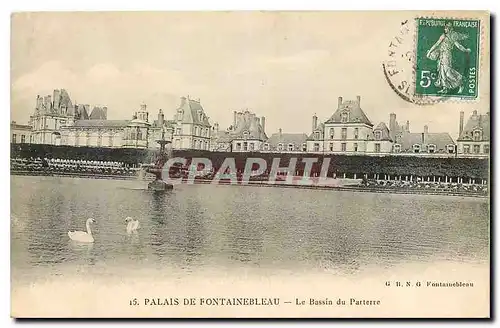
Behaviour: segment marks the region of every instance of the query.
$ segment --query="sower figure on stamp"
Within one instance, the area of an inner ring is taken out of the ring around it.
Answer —
[[[458,93],[461,93],[463,89],[463,75],[452,67],[452,54],[455,46],[461,51],[468,53],[472,51],[459,43],[459,41],[466,39],[468,35],[453,31],[450,25],[444,27],[444,32],[440,37],[438,41],[431,47],[427,53],[427,57],[432,60],[437,60],[437,68],[438,76],[435,85],[442,88],[438,93],[445,93],[450,89],[454,89],[459,88]]]

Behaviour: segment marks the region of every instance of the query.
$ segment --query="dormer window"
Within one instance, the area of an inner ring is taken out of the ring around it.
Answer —
[[[315,134],[315,139],[318,140],[320,139],[320,132],[319,131],[315,132],[314,136]]]
[[[374,134],[375,140],[381,140],[381,131],[379,130],[375,131]]]
[[[473,133],[473,140],[476,141],[481,141],[481,130],[475,130]]]
[[[243,135],[246,140],[249,136],[249,132],[248,131],[244,131],[243,134]]]
[[[302,151],[307,151],[307,145],[308,144],[304,143],[302,145]]]
[[[401,152],[401,145],[399,144],[395,144],[394,147],[394,152],[398,153]]]
[[[294,150],[294,146],[291,142],[289,145],[288,143],[288,151],[293,151]]]
[[[419,144],[415,144],[414,146],[413,144],[413,149],[414,153],[420,153],[421,149],[421,146]]]
[[[270,147],[269,143],[265,143],[263,149],[264,147],[264,150],[268,151]]]
[[[183,111],[181,110],[179,110],[177,114],[178,118],[178,120],[183,120]]]
[[[431,153],[435,153],[436,149],[436,146],[432,144],[430,144],[426,147],[428,148],[428,152]]]
[[[346,112],[342,112],[341,115],[341,122],[343,123],[347,123],[348,121],[348,113]]]
[[[448,153],[453,154],[455,151],[455,146],[453,145],[448,145],[447,147]]]
[[[277,147],[278,152],[279,151],[282,151],[283,149],[283,144],[281,143],[279,143]]]

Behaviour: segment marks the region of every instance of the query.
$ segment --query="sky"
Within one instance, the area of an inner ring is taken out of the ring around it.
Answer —
[[[108,119],[130,119],[143,102],[154,117],[161,107],[168,118],[172,118],[183,95],[200,100],[212,124],[216,122],[224,129],[232,123],[233,111],[249,110],[266,118],[266,132],[269,136],[280,128],[286,133],[310,133],[313,113],[323,122],[336,111],[338,96],[351,100],[361,95],[361,107],[375,126],[382,121],[388,123],[390,113],[396,113],[399,123],[409,120],[411,132],[422,132],[424,124],[429,126],[429,132],[449,132],[455,139],[458,133],[459,112],[464,111],[467,118],[474,109],[483,114],[489,111],[489,62],[483,58],[480,73],[480,100],[475,103],[452,102],[431,106],[419,106],[403,100],[387,85],[381,66],[387,55],[389,43],[398,32],[401,21],[416,16],[410,12],[197,12],[160,12],[68,13],[21,13],[12,15],[11,62],[11,120],[25,124],[33,112],[37,95],[49,95],[56,89],[66,88],[73,102],[108,107]]]

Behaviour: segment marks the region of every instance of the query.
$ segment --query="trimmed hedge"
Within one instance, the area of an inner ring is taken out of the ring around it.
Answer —
[[[346,173],[349,177],[356,173],[359,178],[363,174],[373,175],[374,174],[387,175],[440,176],[489,179],[489,160],[485,158],[435,158],[396,156],[392,155],[383,157],[367,156],[304,154],[276,153],[238,153],[214,152],[195,150],[174,150],[171,156],[191,159],[196,157],[209,158],[214,168],[218,169],[227,157],[231,157],[235,159],[237,169],[243,171],[248,157],[263,158],[266,162],[270,171],[274,158],[280,158],[280,167],[288,166],[291,158],[297,158],[296,170],[302,175],[305,165],[302,161],[303,158],[318,158],[317,163],[313,164],[313,173],[320,173],[323,158],[331,158],[329,169],[330,176],[334,173],[341,174]],[[151,162],[154,157],[154,152],[142,149],[80,147],[46,145],[34,144],[11,144],[11,157],[31,158],[30,157],[111,161],[123,162],[128,165],[136,165],[143,162]]]

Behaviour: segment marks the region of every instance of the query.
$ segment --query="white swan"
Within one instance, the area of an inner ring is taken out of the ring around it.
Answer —
[[[81,231],[69,231],[68,234],[69,238],[75,241],[82,242],[86,242],[90,243],[94,242],[94,240],[90,227],[90,223],[95,223],[95,219],[89,218],[86,222],[86,226],[87,232]]]
[[[130,217],[127,217],[125,220],[125,221],[127,224],[126,230],[128,234],[129,233],[136,231],[139,227],[139,221]]]

